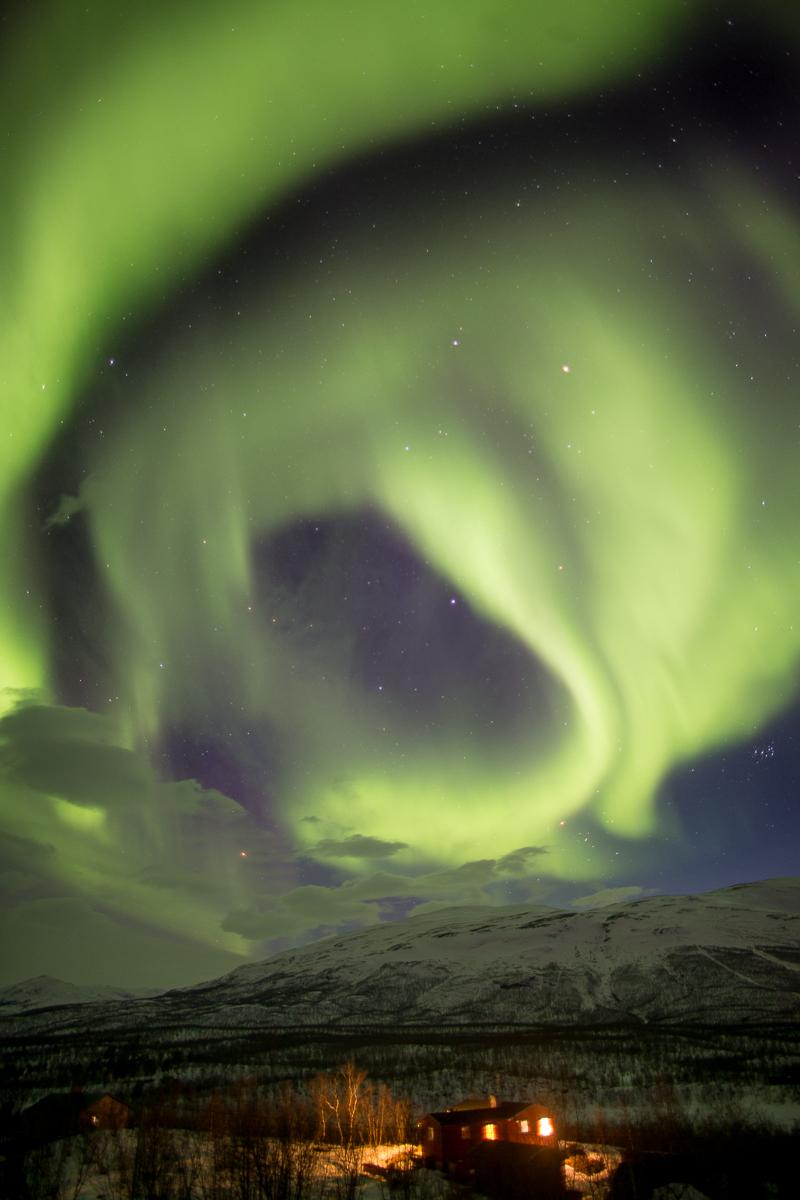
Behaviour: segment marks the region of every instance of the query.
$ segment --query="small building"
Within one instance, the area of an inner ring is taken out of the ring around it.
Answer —
[[[441,1112],[427,1114],[418,1122],[418,1134],[422,1158],[427,1166],[437,1168],[464,1179],[475,1169],[467,1161],[471,1151],[484,1143],[503,1142],[534,1146],[554,1146],[556,1142],[554,1121],[550,1110],[544,1106],[526,1101],[498,1101],[495,1096],[465,1101]]]
[[[108,1093],[75,1090],[68,1093],[48,1095],[27,1108],[20,1114],[18,1134],[29,1144],[40,1144],[94,1129],[121,1129],[127,1126],[130,1114],[128,1106]]]

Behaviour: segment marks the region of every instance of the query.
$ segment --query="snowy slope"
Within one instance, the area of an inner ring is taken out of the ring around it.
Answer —
[[[800,878],[737,886],[698,896],[650,898],[582,912],[526,907],[453,908],[325,940],[242,967],[212,982],[124,1005],[102,1004],[92,1008],[92,1023],[101,1028],[147,1024],[211,1029],[235,1026],[342,1026],[491,1024],[495,1026],[613,1022],[730,1023],[797,1020],[800,1015]],[[87,1014],[64,1008],[46,1014],[50,1029],[85,1021]]]
[[[376,1021],[529,1023],[570,1021],[751,1021],[800,1015],[800,879],[737,886],[700,896],[655,898],[579,912],[527,907],[449,909],[314,944],[235,971],[219,980],[181,993],[221,1016],[235,1005],[258,1009],[273,1023]]]
[[[155,989],[130,990],[107,985],[76,985],[48,975],[40,975],[0,990],[0,1015],[30,1011],[46,1007],[114,1001],[155,994]]]

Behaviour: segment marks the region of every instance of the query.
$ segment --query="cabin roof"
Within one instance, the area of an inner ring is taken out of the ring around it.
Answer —
[[[538,1106],[528,1101],[502,1101],[493,1106],[488,1106],[477,1108],[448,1110],[427,1114],[423,1119],[433,1119],[441,1125],[465,1125],[474,1122],[493,1122],[512,1119],[527,1110]]]
[[[103,1100],[109,1100],[121,1107],[128,1107],[123,1102],[118,1100],[107,1092],[91,1092],[75,1091],[67,1093],[52,1093],[40,1099],[22,1111],[21,1117],[25,1119],[39,1119],[43,1117],[64,1116],[71,1114],[79,1114]]]

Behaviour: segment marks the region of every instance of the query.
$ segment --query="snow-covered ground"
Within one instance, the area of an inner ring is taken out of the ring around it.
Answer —
[[[303,1200],[386,1200],[399,1196],[404,1200],[454,1200],[453,1183],[444,1175],[421,1167],[414,1146],[389,1144],[345,1150],[331,1146],[297,1142],[291,1146],[263,1139],[241,1143],[183,1131],[159,1131],[159,1137],[138,1144],[139,1184],[133,1188],[138,1139],[144,1136],[130,1129],[114,1133],[102,1132],[53,1144],[30,1163],[31,1200],[130,1200],[131,1196],[196,1197],[200,1200],[233,1200],[242,1195],[288,1194]],[[571,1195],[586,1200],[607,1200],[612,1178],[625,1157],[621,1148],[603,1143],[561,1142],[564,1182]],[[692,1178],[715,1178],[721,1159],[711,1165],[695,1155],[694,1168],[687,1171],[685,1158],[650,1156],[661,1177],[644,1190],[649,1200],[709,1200]],[[794,1158],[788,1184],[785,1175],[764,1194],[793,1200],[800,1192],[800,1177],[794,1188]],[[405,1181],[392,1187],[386,1172],[405,1172]],[[289,1182],[288,1192],[281,1191],[280,1183]],[[264,1192],[254,1190],[259,1179]]]
[[[309,1200],[336,1200],[344,1195],[351,1183],[358,1200],[388,1200],[389,1187],[384,1173],[389,1170],[411,1172],[408,1196],[415,1200],[443,1200],[451,1193],[450,1182],[441,1173],[420,1167],[415,1145],[387,1144],[348,1150],[322,1145],[305,1148],[311,1151],[311,1168],[306,1194]],[[87,1138],[76,1138],[53,1145],[49,1171],[47,1153],[39,1158],[33,1169],[42,1171],[33,1187],[60,1200],[127,1200],[130,1193],[137,1138],[136,1131],[125,1130],[114,1133],[100,1132]],[[162,1187],[168,1177],[192,1186],[198,1196],[214,1194],[210,1189],[216,1184],[218,1195],[237,1195],[235,1169],[229,1177],[219,1164],[219,1155],[208,1136],[178,1132],[169,1135],[174,1153],[163,1153]],[[570,1143],[563,1146],[565,1153],[564,1177],[567,1185],[589,1200],[605,1200],[611,1175],[621,1159],[620,1149],[596,1144]],[[276,1144],[264,1143],[263,1158],[276,1154]]]
[[[305,1194],[309,1200],[334,1200],[344,1194],[344,1185],[352,1183],[360,1200],[386,1200],[388,1190],[384,1173],[388,1170],[411,1171],[416,1163],[416,1146],[392,1144],[346,1149],[330,1145],[297,1143],[287,1155],[283,1144],[267,1140],[237,1150],[233,1142],[214,1141],[208,1134],[170,1130],[138,1147],[139,1169],[159,1174],[161,1191],[156,1194],[172,1195],[167,1186],[192,1188],[194,1196],[237,1196],[237,1182],[243,1177],[251,1178],[255,1160],[268,1164],[305,1173]],[[48,1200],[128,1200],[136,1171],[138,1130],[102,1131],[53,1143],[32,1155],[28,1171],[33,1198],[48,1196]],[[431,1200],[443,1193],[444,1180],[434,1172],[425,1172],[424,1195]]]

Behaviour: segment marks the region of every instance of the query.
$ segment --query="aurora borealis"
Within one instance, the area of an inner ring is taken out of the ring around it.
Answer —
[[[236,2],[78,11],[66,1],[8,22],[2,89],[8,162],[3,178],[0,664],[4,981],[46,971],[66,978],[169,985],[201,979],[286,942],[444,904],[538,902],[718,885],[796,870],[798,750],[798,313],[800,309],[796,121],[783,86],[800,42],[779,6],[759,13],[659,2],[376,5]]]

